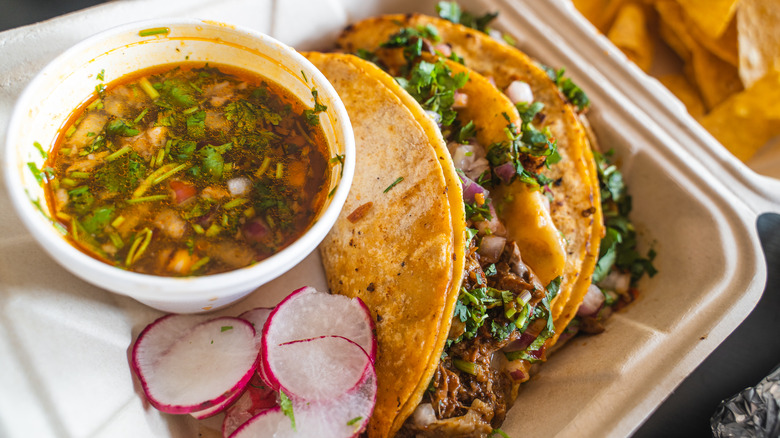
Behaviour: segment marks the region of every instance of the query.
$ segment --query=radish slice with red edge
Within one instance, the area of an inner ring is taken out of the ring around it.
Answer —
[[[220,413],[226,409],[229,406],[238,400],[241,395],[242,395],[245,388],[241,388],[241,390],[235,391],[230,394],[228,398],[217,404],[211,407],[198,411],[190,412],[190,415],[199,420],[205,419],[211,417]]]
[[[331,335],[344,337],[356,343],[366,351],[373,362],[376,354],[375,326],[369,310],[359,298],[351,299],[345,296],[322,293],[311,287],[304,287],[295,291],[277,305],[263,328],[263,344],[279,345],[287,342]]]
[[[232,434],[229,438],[248,438],[264,436],[273,436],[277,438],[297,437],[340,438],[358,437],[366,428],[375,405],[377,388],[376,375],[373,366],[368,365],[363,371],[355,386],[334,398],[315,400],[291,396],[291,415],[296,423],[294,429],[292,418],[284,414],[280,408],[265,411],[249,420]],[[358,345],[343,338],[335,337],[323,337],[285,345],[310,348],[314,351],[322,352],[327,350],[327,346],[317,344],[328,344],[332,341],[340,343],[339,350],[355,350],[346,354],[364,354],[366,363],[370,363],[367,356]],[[315,374],[301,375],[301,385],[316,385],[322,377]],[[334,377],[330,375],[325,378]]]
[[[205,410],[221,403],[242,390],[255,372],[258,352],[255,342],[255,330],[249,322],[239,318],[223,317],[208,320],[186,330],[174,314],[155,321],[140,334],[132,353],[133,368],[136,372],[149,402],[160,411],[175,414],[183,414]]]
[[[267,355],[270,348],[289,342],[323,336],[341,336],[356,343],[367,352],[371,361],[375,359],[376,349],[375,328],[370,313],[364,303],[357,298],[353,299],[344,296],[322,293],[311,287],[305,287],[295,291],[277,305],[263,328],[261,355],[260,375],[273,389],[279,390],[280,384],[271,370]]]
[[[310,400],[328,400],[333,399],[349,391],[359,383],[367,367],[371,367],[372,363],[368,355],[362,347],[350,340],[339,336],[325,336],[316,338],[291,342],[276,346],[270,344],[262,353],[269,379],[279,383],[279,389],[289,396]]]
[[[240,318],[250,322],[255,329],[256,333],[256,339],[258,346],[258,350],[260,347],[261,339],[264,325],[271,313],[275,309],[271,308],[258,307],[244,312],[238,316]]]
[[[277,393],[263,384],[259,377],[256,374],[250,381],[241,397],[232,405],[225,410],[225,417],[222,424],[222,432],[224,437],[227,437],[247,421],[258,414],[274,407],[278,406],[277,399]]]

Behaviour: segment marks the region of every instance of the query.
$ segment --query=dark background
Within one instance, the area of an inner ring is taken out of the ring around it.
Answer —
[[[721,400],[728,398],[747,387],[755,385],[780,363],[780,215],[766,214],[758,219],[756,226],[766,255],[768,271],[767,287],[762,298],[750,316],[681,384],[635,434],[634,438],[677,437],[698,437],[711,436],[709,421]],[[3,0],[0,4],[0,31],[34,23],[102,3],[102,0]]]
[[[0,0],[0,31],[34,23],[58,16],[63,14],[96,5],[104,2],[106,0]]]

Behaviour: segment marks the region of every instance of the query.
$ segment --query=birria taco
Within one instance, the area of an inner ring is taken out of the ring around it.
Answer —
[[[589,284],[602,232],[598,184],[585,133],[574,113],[547,75],[520,52],[510,54],[462,26],[423,16],[394,16],[371,19],[349,27],[339,40],[341,47],[373,62],[342,54],[308,54],[309,59],[329,78],[344,102],[355,130],[358,158],[352,190],[339,220],[320,248],[331,292],[363,298],[377,321],[378,355],[376,363],[379,389],[376,409],[369,425],[369,436],[486,436],[501,424],[532,364],[545,359],[545,353],[575,313]],[[519,100],[516,91],[504,96],[500,89],[521,87]],[[483,59],[501,59],[503,63],[492,66]]]

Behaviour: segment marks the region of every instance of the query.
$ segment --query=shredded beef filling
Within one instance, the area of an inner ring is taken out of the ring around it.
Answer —
[[[505,370],[499,369],[494,363],[494,354],[522,336],[519,330],[513,330],[503,339],[496,338],[490,330],[492,322],[503,325],[512,323],[505,317],[503,305],[488,310],[488,318],[473,338],[465,337],[448,348],[433,377],[430,390],[426,392],[422,402],[431,404],[439,422],[423,427],[408,421],[402,436],[442,436],[443,428],[449,428],[453,425],[444,421],[449,419],[473,422],[474,413],[478,413],[479,420],[486,430],[501,425],[513,400],[513,390],[516,383]],[[509,241],[506,245],[499,261],[495,263],[495,274],[487,277],[484,272],[489,264],[480,262],[480,257],[473,246],[467,254],[463,287],[467,290],[478,287],[480,278],[487,279],[487,285],[496,289],[509,291],[516,297],[529,290],[532,298],[529,302],[533,307],[545,297],[545,289],[530,269],[521,259],[519,250],[515,242]],[[464,332],[463,323],[455,316],[449,338],[454,340]],[[458,359],[475,365],[467,373],[454,364]],[[539,324],[531,324],[526,331],[533,332]],[[470,436],[482,436],[473,432]]]

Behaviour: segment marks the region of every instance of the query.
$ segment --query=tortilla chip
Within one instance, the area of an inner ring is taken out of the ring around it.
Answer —
[[[739,45],[739,73],[745,87],[748,87],[771,71],[780,70],[780,3],[776,0],[743,0],[739,7],[737,15],[737,25]]]
[[[729,23],[733,18],[739,0],[677,0],[687,16],[708,36],[713,39],[719,38],[725,31]]]
[[[627,0],[573,0],[574,7],[598,29],[604,34],[611,27],[614,19],[618,11]]]
[[[658,78],[661,83],[668,89],[685,105],[687,110],[693,117],[698,118],[704,114],[704,105],[701,96],[695,86],[689,82],[687,78],[681,74],[670,74]]]
[[[627,3],[620,10],[607,36],[628,58],[639,66],[643,71],[648,72],[653,62],[654,47],[649,34],[647,26],[647,19],[645,9],[636,3]]]
[[[780,134],[780,72],[775,71],[769,74],[755,83],[748,89],[731,97],[701,119],[701,123],[706,129],[738,158],[743,161],[750,159],[757,150],[773,137]]]
[[[697,44],[692,49],[692,56],[690,72],[702,95],[706,107],[709,111],[733,94],[742,90],[743,88],[737,68],[721,59]]]
[[[693,47],[702,46],[723,60],[735,66],[738,64],[737,36],[736,19],[731,19],[724,33],[717,39],[711,37],[701,30],[691,18],[686,15],[684,11],[675,0],[660,0],[654,4],[660,18],[660,34],[663,40],[686,62],[690,60]]]
[[[399,95],[404,92],[393,79],[370,63],[349,55],[309,53],[308,57],[328,78],[343,100],[352,123],[356,141],[357,163],[352,188],[337,222],[320,247],[329,286],[332,292],[362,299],[371,311],[376,323],[378,350],[376,365],[378,388],[376,407],[369,425],[369,437],[385,437],[394,434],[393,425],[406,401],[422,397],[421,384],[431,379],[449,329],[464,267],[465,223],[460,185],[443,141],[431,119],[426,117],[418,106],[407,106]],[[350,220],[350,213],[369,205],[362,217]],[[392,182],[401,181],[388,190]]]
[[[655,7],[660,19],[660,25],[659,29],[661,37],[684,61],[689,62],[692,56],[692,52],[691,48],[697,44],[689,32],[682,9],[674,0],[660,0],[655,3]]]
[[[707,35],[691,22],[688,26],[691,34],[696,41],[708,50],[723,60],[734,66],[738,66],[739,62],[739,53],[737,39],[737,19],[735,18],[730,22],[725,31],[719,38],[714,39]]]

